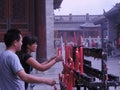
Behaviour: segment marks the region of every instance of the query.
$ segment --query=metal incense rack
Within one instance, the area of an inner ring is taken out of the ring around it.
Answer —
[[[111,74],[108,74],[107,70],[107,63],[106,65],[107,60],[107,56],[103,51],[102,49],[94,48],[84,48],[81,46],[66,46],[65,49],[65,62],[63,62],[63,71],[59,75],[60,89],[63,90],[73,90],[71,89],[76,88],[76,90],[81,90],[82,87],[85,90],[109,90],[109,87],[114,86],[112,87],[116,87],[120,85],[119,77]],[[100,58],[98,59],[101,60],[101,70],[97,69],[92,67],[91,61],[84,58],[85,56],[88,57]],[[99,79],[97,82],[96,79]]]

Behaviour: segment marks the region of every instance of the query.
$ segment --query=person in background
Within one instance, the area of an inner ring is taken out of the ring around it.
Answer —
[[[112,47],[112,42],[109,41],[107,44],[107,51],[108,57],[112,56],[113,46]]]
[[[52,57],[50,60],[46,60],[45,62],[41,63],[40,63],[33,57],[31,55],[32,52],[36,52],[37,46],[37,38],[34,36],[25,36],[23,39],[23,44],[20,52],[17,52],[17,54],[20,59],[20,61],[22,65],[25,70],[26,73],[30,73],[31,72],[31,68],[35,68],[37,70],[41,71],[45,71],[52,67],[54,64],[60,61],[63,61],[62,56],[60,55]],[[27,90],[28,86],[28,83],[25,83],[25,87]]]
[[[6,50],[1,53],[0,56],[0,90],[25,90],[24,83],[25,82],[38,83],[42,83],[47,84],[52,86],[55,85],[56,81],[54,79],[50,78],[39,77],[28,74],[24,71],[24,69],[21,64],[19,58],[16,54],[16,51],[20,51],[21,49],[22,41],[22,37],[21,32],[17,29],[10,29],[5,33],[4,37],[4,41],[6,46]]]

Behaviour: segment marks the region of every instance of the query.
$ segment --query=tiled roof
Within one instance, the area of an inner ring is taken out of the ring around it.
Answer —
[[[112,16],[117,14],[120,13],[120,3],[117,3],[114,7],[107,12],[105,14],[106,17]]]
[[[69,28],[71,23],[71,27],[74,26],[76,27],[75,24],[80,27],[99,27],[99,25],[94,25],[94,21],[102,15],[88,15],[90,14],[82,15],[75,15],[69,14],[71,15],[58,15],[54,17],[54,20],[55,24],[64,25],[65,28],[66,24],[68,26],[69,24]]]
[[[86,20],[86,15],[70,15],[72,16],[68,15],[55,15],[54,20],[54,22],[79,22],[84,23]],[[89,19],[92,23],[94,19],[95,18],[99,16],[100,15],[89,15]]]

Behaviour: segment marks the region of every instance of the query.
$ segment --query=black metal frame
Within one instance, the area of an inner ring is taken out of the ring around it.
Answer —
[[[109,90],[109,87],[113,86],[115,87],[120,86],[120,84],[119,77],[114,75],[110,74],[107,73],[107,69],[106,65],[107,59],[107,55],[104,53],[103,53],[102,49],[90,48],[84,48],[83,50],[84,56],[91,56],[95,58],[100,58],[101,60],[101,64],[102,66],[101,71],[92,67],[91,66],[91,62],[89,60],[85,60],[84,58],[84,74],[80,74],[80,73],[74,70],[69,67],[68,67],[71,71],[72,69],[74,73],[74,77],[76,78],[75,86],[73,86],[77,88],[77,90],[80,90],[82,86],[83,88],[84,86],[84,90],[88,89],[91,90]],[[66,85],[65,87],[64,82],[60,82],[60,86],[61,90],[66,90]],[[74,61],[75,63],[75,51],[73,51],[73,55]],[[97,82],[95,81],[95,78],[97,78],[101,81]],[[75,48],[77,47],[73,47]],[[76,49],[72,49],[74,50]]]

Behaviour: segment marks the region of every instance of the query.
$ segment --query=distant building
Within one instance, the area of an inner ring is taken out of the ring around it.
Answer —
[[[64,43],[66,42],[70,43],[68,42],[73,42],[74,40],[73,41],[74,37],[74,33],[76,33],[77,41],[78,44],[79,42],[79,37],[82,36],[82,40],[83,44],[85,41],[86,43],[89,38],[91,39],[90,42],[92,42],[92,38],[95,42],[101,42],[101,25],[95,25],[94,22],[96,19],[104,15],[88,15],[90,14],[82,15],[74,15],[70,14],[68,15],[56,15],[54,18],[54,33],[55,31],[54,36],[55,40],[59,39],[59,38],[63,37],[63,41]],[[99,41],[96,40],[99,39]]]

